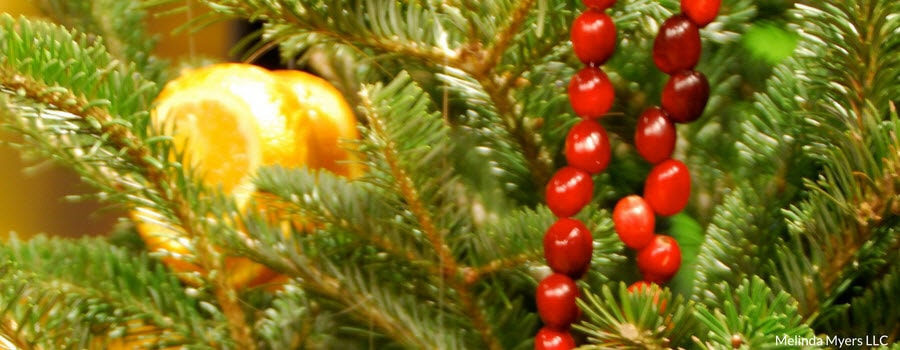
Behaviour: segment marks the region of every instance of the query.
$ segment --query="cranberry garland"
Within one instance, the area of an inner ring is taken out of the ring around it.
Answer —
[[[576,346],[569,329],[581,314],[576,302],[579,292],[575,281],[583,276],[590,266],[593,240],[591,233],[585,224],[572,217],[592,200],[594,188],[592,176],[603,171],[609,163],[611,150],[606,131],[596,120],[608,112],[614,100],[614,90],[608,77],[600,67],[610,58],[616,46],[616,27],[606,11],[616,0],[582,0],[587,9],[574,20],[570,34],[574,53],[585,66],[573,76],[568,87],[569,100],[575,113],[582,119],[570,129],[565,142],[564,153],[568,165],[557,170],[547,185],[545,194],[548,207],[559,219],[547,229],[543,242],[546,262],[553,272],[537,284],[536,299],[538,313],[544,325],[535,338],[535,349],[570,349]],[[665,283],[676,273],[681,263],[681,254],[677,242],[672,237],[655,233],[655,215],[670,216],[680,212],[686,206],[690,194],[691,180],[687,167],[680,161],[671,159],[676,140],[675,123],[693,122],[701,115],[709,96],[709,83],[702,73],[693,70],[700,58],[701,48],[699,29],[712,22],[719,10],[721,0],[681,0],[681,13],[666,20],[661,27],[653,45],[653,59],[656,66],[670,77],[662,92],[661,107],[650,107],[641,114],[636,125],[635,146],[639,154],[654,166],[646,178],[643,196],[630,195],[619,200],[613,211],[614,227],[619,237],[628,248],[637,250],[637,265],[644,278],[628,289],[639,290],[653,283]]]

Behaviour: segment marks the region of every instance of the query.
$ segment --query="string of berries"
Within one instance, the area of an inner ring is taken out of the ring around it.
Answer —
[[[582,119],[570,129],[565,141],[564,154],[568,165],[558,169],[547,184],[545,196],[548,206],[558,220],[548,228],[543,240],[545,260],[553,272],[539,282],[536,292],[537,309],[544,326],[535,336],[535,349],[570,349],[575,347],[575,341],[568,328],[581,316],[576,303],[579,292],[575,281],[583,276],[590,266],[593,244],[591,232],[583,222],[573,217],[592,201],[594,187],[592,176],[605,170],[610,160],[610,144],[605,129],[596,120],[606,114],[612,106],[615,93],[609,78],[601,67],[611,56],[616,47],[616,29],[613,20],[605,11],[615,4],[615,0],[581,0],[587,8],[572,23],[570,37],[575,55],[585,65],[571,79],[568,88],[569,100],[574,112]],[[635,145],[640,155],[654,166],[646,178],[643,196],[631,195],[621,199],[614,208],[613,219],[616,232],[627,247],[637,250],[637,265],[643,276],[637,287],[647,286],[651,283],[664,283],[676,273],[681,264],[681,254],[677,243],[672,237],[655,233],[655,215],[670,216],[681,211],[689,201],[691,181],[687,167],[680,161],[671,159],[676,139],[675,123],[688,123],[700,117],[709,97],[709,86],[704,74],[693,70],[700,58],[701,48],[699,29],[711,22],[718,12],[721,0],[681,0],[682,13],[665,20],[654,42],[653,55],[655,66],[671,76],[661,95],[661,107],[649,107],[638,119],[635,137]]]
[[[683,210],[690,198],[691,180],[688,168],[680,161],[671,158],[674,151],[676,138],[676,123],[688,123],[698,119],[705,108],[711,88],[704,74],[694,69],[701,55],[700,29],[713,21],[719,10],[721,0],[681,0],[681,12],[664,21],[654,41],[652,54],[655,66],[670,77],[661,93],[661,106],[648,107],[638,119],[634,137],[636,150],[647,161],[654,165],[645,180],[643,196],[629,195],[619,200],[613,211],[614,228],[626,247],[637,250],[637,265],[644,278],[631,286],[666,282],[677,273],[681,263],[681,252],[677,241],[672,237],[655,233],[655,216],[672,216]]]

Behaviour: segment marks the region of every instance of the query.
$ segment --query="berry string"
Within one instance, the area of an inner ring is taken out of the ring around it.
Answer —
[[[548,207],[558,220],[548,228],[543,240],[545,260],[553,272],[539,282],[536,292],[536,306],[543,325],[535,337],[535,349],[572,349],[577,344],[568,329],[581,316],[576,301],[579,296],[576,280],[582,277],[590,266],[593,244],[591,232],[583,222],[573,217],[592,201],[594,189],[593,176],[605,170],[611,157],[609,137],[598,120],[612,108],[615,92],[608,77],[601,67],[612,55],[616,46],[616,29],[613,20],[606,12],[616,0],[581,0],[587,8],[572,23],[570,38],[575,56],[585,65],[572,78],[568,86],[569,101],[575,114],[582,119],[570,129],[565,141],[564,153],[567,165],[557,170],[546,185],[545,198]],[[629,291],[640,291],[653,284],[666,283],[678,270],[681,263],[680,249],[675,238],[655,232],[656,216],[672,216],[683,210],[690,198],[691,177],[687,168],[682,162],[671,158],[676,144],[676,123],[687,123],[700,118],[709,97],[709,85],[705,76],[694,69],[702,55],[699,29],[712,22],[719,10],[721,0],[681,0],[681,13],[668,18],[660,28],[653,45],[653,60],[656,67],[670,76],[661,94],[661,106],[648,107],[638,118],[635,134],[635,147],[642,158],[654,165],[646,178],[642,195],[629,195],[619,200],[613,210],[614,229],[627,248],[637,250],[636,262],[643,278],[629,287]]]

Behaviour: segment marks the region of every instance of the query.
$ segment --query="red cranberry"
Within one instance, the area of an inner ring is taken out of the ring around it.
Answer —
[[[546,327],[542,327],[535,336],[535,350],[569,350],[575,348],[575,340],[569,331],[565,330],[559,330]]]
[[[656,235],[649,245],[640,250],[637,255],[636,259],[639,270],[644,274],[644,280],[649,282],[662,283],[670,279],[678,270],[681,264],[681,252],[678,243],[674,238],[664,235]]]
[[[589,8],[577,17],[572,24],[570,35],[571,40],[575,54],[585,65],[598,66],[606,62],[613,52],[616,45],[616,28],[612,18],[601,10],[597,9]]]
[[[698,62],[701,54],[701,41],[698,27],[686,17],[682,15],[676,15],[666,20],[662,25],[654,41],[653,52],[653,58],[656,65],[659,69],[668,74],[673,74],[679,71],[693,69]]]
[[[635,146],[639,154],[649,162],[655,164],[671,157],[676,144],[676,129],[675,125],[668,116],[665,111],[658,107],[652,107],[645,110],[641,115],[638,120],[635,133]]]
[[[601,117],[608,112],[613,103],[615,92],[611,83],[608,77],[601,69],[594,67],[584,67],[572,77],[568,87],[568,97],[575,114],[583,118],[597,118]]]
[[[589,268],[593,250],[593,241],[591,233],[581,221],[569,218],[561,218],[548,228],[543,241],[544,253],[547,263],[554,272],[564,274],[574,279],[580,278]]]
[[[586,205],[592,200],[594,187],[593,182],[590,174],[585,171],[570,166],[566,166],[558,170],[551,178],[546,187],[546,202],[551,211],[558,217],[569,217],[575,215]]]
[[[647,202],[639,196],[635,195],[630,195],[619,200],[615,206],[613,212],[613,219],[615,231],[624,244],[631,249],[640,249],[648,245],[654,236],[655,220],[655,216],[653,210]]]
[[[575,322],[579,314],[579,309],[576,302],[579,293],[575,282],[569,277],[562,274],[554,273],[542,280],[538,285],[536,293],[536,300],[538,313],[545,326],[554,329],[563,330],[568,329],[573,322]]]
[[[709,84],[706,78],[702,73],[695,71],[682,71],[671,76],[664,88],[661,97],[662,107],[674,122],[685,123],[693,121],[699,118],[706,106],[710,92]]]
[[[687,167],[682,162],[672,159],[668,159],[658,164],[652,168],[645,181],[643,197],[657,215],[670,216],[679,212],[685,207],[689,200],[691,187],[691,178]]]
[[[681,11],[688,17],[699,27],[704,27],[715,19],[720,8],[721,0],[681,0]]]
[[[586,171],[592,174],[602,172],[607,166],[609,162],[611,153],[609,140],[606,131],[597,121],[586,119],[581,121],[572,127],[567,135],[564,154],[569,165]]]

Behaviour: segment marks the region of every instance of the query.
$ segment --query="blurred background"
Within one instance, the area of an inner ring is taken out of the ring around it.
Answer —
[[[66,201],[65,196],[90,193],[90,188],[81,183],[77,175],[52,163],[23,161],[18,151],[7,145],[0,145],[0,224],[0,239],[5,240],[12,231],[21,238],[28,237],[41,233],[50,235],[73,236],[106,234],[123,214],[113,209],[105,208],[99,203]],[[185,22],[187,14],[179,13],[160,15],[167,9],[158,7],[148,18],[148,29],[160,37],[156,52],[161,57],[176,60],[193,51],[196,55],[216,60],[227,60],[230,47],[244,28],[232,23],[218,23],[193,34],[180,33],[172,34],[176,27]],[[37,17],[41,16],[37,0],[0,0],[0,13]],[[0,140],[8,140],[11,136],[8,132],[0,132]],[[195,5],[196,10],[201,12],[201,6]]]

